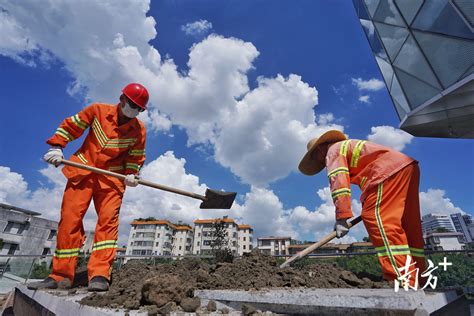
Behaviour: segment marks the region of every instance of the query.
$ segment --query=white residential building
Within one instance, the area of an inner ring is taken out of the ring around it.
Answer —
[[[179,225],[174,227],[173,241],[172,246],[172,256],[182,256],[192,254],[193,237],[194,237],[193,229],[187,225]]]
[[[253,230],[250,225],[238,225],[238,255],[241,256],[245,253],[246,253],[250,252],[253,248]]]
[[[172,255],[172,251],[173,233],[176,226],[165,220],[157,220],[153,221],[132,221],[128,240],[126,254],[129,255]]]
[[[5,255],[48,255],[54,253],[56,245],[56,238],[58,222],[39,217],[41,214],[36,212],[9,205],[0,202],[0,254]],[[0,259],[0,269],[5,269],[9,272],[16,275],[21,275],[28,274],[30,268],[34,258],[20,257],[12,258],[9,260],[7,256]],[[49,265],[52,257],[45,258],[40,261],[46,261]],[[8,267],[5,266],[8,260]]]
[[[268,237],[260,237],[256,240],[258,240],[258,248],[262,254],[275,255],[289,255],[289,248],[291,241],[291,237],[280,237],[270,236]]]
[[[424,215],[422,218],[422,228],[423,234],[427,234],[433,232],[435,232],[437,228],[443,228],[447,230],[449,232],[454,232],[456,231],[450,216],[445,214],[429,213],[431,214]]]
[[[425,245],[425,249],[432,250],[463,250],[465,246],[464,237],[462,233],[454,232],[448,232],[438,233],[435,232],[424,235]]]
[[[450,214],[451,219],[457,232],[462,233],[467,244],[473,241],[473,239],[469,230],[469,225],[473,224],[472,216],[468,214],[465,214],[458,213],[454,214]]]
[[[212,234],[214,230],[214,224],[217,222],[223,222],[225,226],[228,239],[228,246],[234,255],[241,255],[252,250],[253,230],[249,225],[238,225],[234,220],[224,216],[223,218],[209,219],[198,219],[194,221],[194,233],[193,254],[198,254],[205,255],[210,254],[212,249],[211,244],[213,239]]]
[[[237,225],[234,220],[225,217],[221,219],[199,219],[194,221],[195,227],[193,228],[180,222],[177,225],[165,220],[140,221],[136,220],[132,222],[126,249],[126,255],[132,255],[143,256],[152,255],[175,256],[183,256],[193,254],[203,255],[209,254],[211,250],[211,246],[213,226],[216,221],[223,221],[226,226],[226,233],[229,239],[229,245],[234,255],[241,255],[252,250],[253,230],[249,225]]]

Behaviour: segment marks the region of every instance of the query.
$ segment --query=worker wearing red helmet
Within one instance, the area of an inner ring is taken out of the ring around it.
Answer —
[[[63,197],[60,220],[58,229],[56,250],[54,254],[52,272],[46,280],[28,284],[29,289],[56,288],[59,281],[68,278],[72,285],[79,252],[84,242],[84,230],[82,220],[92,199],[98,216],[92,251],[88,264],[89,291],[106,291],[109,286],[111,267],[116,253],[119,219],[119,212],[126,185],[135,187],[138,183],[137,175],[145,160],[145,147],[146,131],[142,122],[137,119],[139,113],[145,111],[149,96],[148,91],[141,84],[132,83],[123,88],[118,105],[98,103],[91,104],[77,114],[65,119],[51,138],[46,141],[51,147],[45,155],[44,160],[58,167],[63,159],[62,149],[70,142],[78,138],[89,128],[89,132],[80,148],[71,156],[70,160],[91,166],[112,171],[126,175],[124,182],[116,178],[69,166],[65,166],[62,171],[68,180]]]

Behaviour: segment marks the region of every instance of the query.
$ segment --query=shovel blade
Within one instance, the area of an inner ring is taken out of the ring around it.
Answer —
[[[203,209],[230,209],[236,196],[236,192],[229,192],[219,191],[208,189],[206,189],[205,196],[205,200],[201,203],[200,208]]]

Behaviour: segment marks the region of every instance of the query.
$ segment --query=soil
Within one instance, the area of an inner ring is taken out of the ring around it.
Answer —
[[[189,312],[195,311],[200,305],[200,299],[193,297],[193,291],[197,289],[233,289],[258,290],[263,288],[286,287],[331,288],[377,288],[386,287],[386,283],[371,280],[365,277],[359,278],[351,272],[331,264],[318,263],[298,268],[288,267],[281,269],[276,258],[262,255],[258,251],[247,254],[231,263],[224,263],[210,264],[196,258],[186,258],[182,260],[177,260],[171,264],[163,264],[151,265],[139,260],[130,261],[112,274],[112,283],[108,292],[104,294],[92,294],[82,299],[81,303],[90,306],[132,309],[147,308],[150,315],[160,314],[179,309]]]

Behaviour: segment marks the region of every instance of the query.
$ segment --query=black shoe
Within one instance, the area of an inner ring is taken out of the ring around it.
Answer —
[[[95,291],[93,292],[100,291],[106,291],[109,289],[109,285],[108,281],[105,277],[101,276],[95,276],[97,277],[93,277],[89,282],[88,289],[88,291]]]
[[[52,278],[51,277],[47,277],[47,278],[43,280],[38,282],[34,282],[27,284],[27,288],[31,290],[46,289],[55,289],[58,287],[58,283]]]

